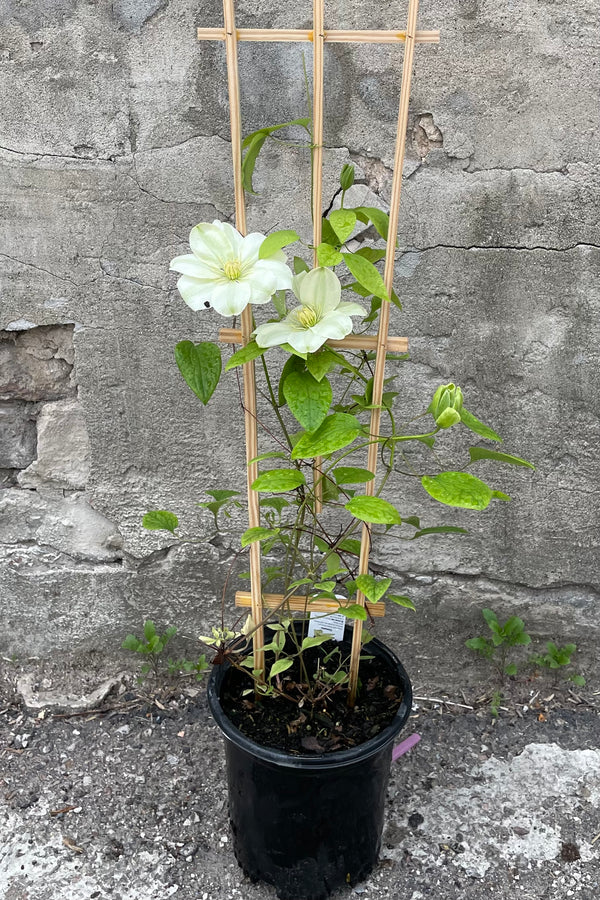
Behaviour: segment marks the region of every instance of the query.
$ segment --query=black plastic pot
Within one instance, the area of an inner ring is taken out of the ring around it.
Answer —
[[[260,745],[244,736],[223,713],[219,700],[229,665],[214,666],[208,684],[208,703],[215,720],[224,733],[228,775],[229,809],[236,858],[248,877],[272,884],[281,900],[324,900],[331,892],[347,883],[353,884],[366,878],[377,862],[381,843],[386,789],[389,776],[393,741],[407,720],[412,705],[412,687],[406,671],[392,652],[376,639],[369,643],[369,653],[378,656],[397,672],[402,686],[403,699],[391,724],[372,739],[354,748],[321,755],[297,756]]]

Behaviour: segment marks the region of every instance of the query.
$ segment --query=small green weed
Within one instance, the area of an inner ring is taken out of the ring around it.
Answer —
[[[140,670],[143,677],[152,672],[156,678],[161,674],[164,650],[177,632],[177,628],[173,626],[168,626],[163,634],[157,633],[155,623],[151,620],[145,620],[143,630],[143,639],[129,633],[122,644],[122,648],[133,652],[148,659],[142,665]],[[196,662],[185,659],[168,659],[165,664],[167,674],[174,676],[181,674],[196,674],[197,680],[201,679],[205,671],[210,668],[203,653]]]
[[[533,655],[530,659],[531,663],[538,667],[551,671],[557,678],[561,671],[572,664],[572,655],[576,652],[577,648],[575,644],[570,643],[560,647],[554,642],[550,641],[546,643],[546,653]],[[586,680],[582,675],[575,673],[568,674],[568,680],[579,686],[585,686]]]
[[[525,631],[525,626],[523,620],[516,616],[511,616],[504,624],[500,624],[496,614],[490,609],[483,609],[482,614],[491,632],[491,637],[483,636],[472,638],[466,641],[466,646],[489,660],[497,670],[502,682],[506,675],[517,675],[517,663],[508,661],[509,651],[516,646],[530,644],[531,638]]]

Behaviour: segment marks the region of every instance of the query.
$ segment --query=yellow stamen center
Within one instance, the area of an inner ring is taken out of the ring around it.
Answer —
[[[224,274],[229,280],[234,281],[238,280],[242,273],[242,268],[240,260],[230,260],[224,263],[223,270]]]
[[[318,320],[318,316],[315,310],[307,306],[304,306],[297,311],[297,318],[301,325],[307,328],[311,327],[317,324]]]

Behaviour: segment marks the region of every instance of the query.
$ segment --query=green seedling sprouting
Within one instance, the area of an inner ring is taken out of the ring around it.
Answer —
[[[490,701],[490,710],[491,714],[494,718],[498,718],[499,714],[500,707],[503,697],[503,695],[499,690],[495,690]]]
[[[555,676],[559,676],[561,670],[571,665],[572,661],[572,655],[576,652],[577,648],[575,644],[570,643],[560,647],[552,641],[546,642],[546,653],[533,655],[530,659],[531,663],[538,667],[546,669],[552,672]],[[586,682],[582,675],[576,673],[572,673],[568,676],[568,680],[579,686],[584,686]]]
[[[489,609],[483,609],[482,614],[491,632],[491,637],[482,636],[473,638],[466,641],[466,646],[489,660],[497,670],[502,680],[507,675],[517,675],[517,665],[513,662],[508,662],[509,651],[516,646],[530,644],[532,638],[526,633],[523,620],[516,616],[512,616],[501,625],[495,613]]]
[[[177,632],[177,627],[169,626],[162,635],[157,633],[153,620],[145,620],[143,630],[144,634],[142,640],[133,634],[128,634],[122,644],[122,648],[129,650],[147,658],[148,661],[143,663],[141,670],[142,675],[146,675],[151,671],[158,677],[161,656],[167,645]]]

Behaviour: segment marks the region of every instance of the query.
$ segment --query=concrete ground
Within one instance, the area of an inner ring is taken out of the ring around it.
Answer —
[[[5,900],[165,900],[215,900],[275,898],[272,888],[246,880],[231,851],[221,737],[208,712],[203,688],[188,680],[137,683],[130,672],[114,677],[100,666],[70,670],[68,684],[56,669],[6,664],[0,695],[0,896]],[[416,731],[422,741],[392,766],[381,861],[367,882],[339,891],[334,898],[405,898],[409,900],[565,900],[596,900],[600,894],[600,696],[538,678],[507,689],[497,720],[490,715],[489,701],[476,694],[418,699],[404,737]],[[416,697],[429,697],[426,686],[415,685]]]

